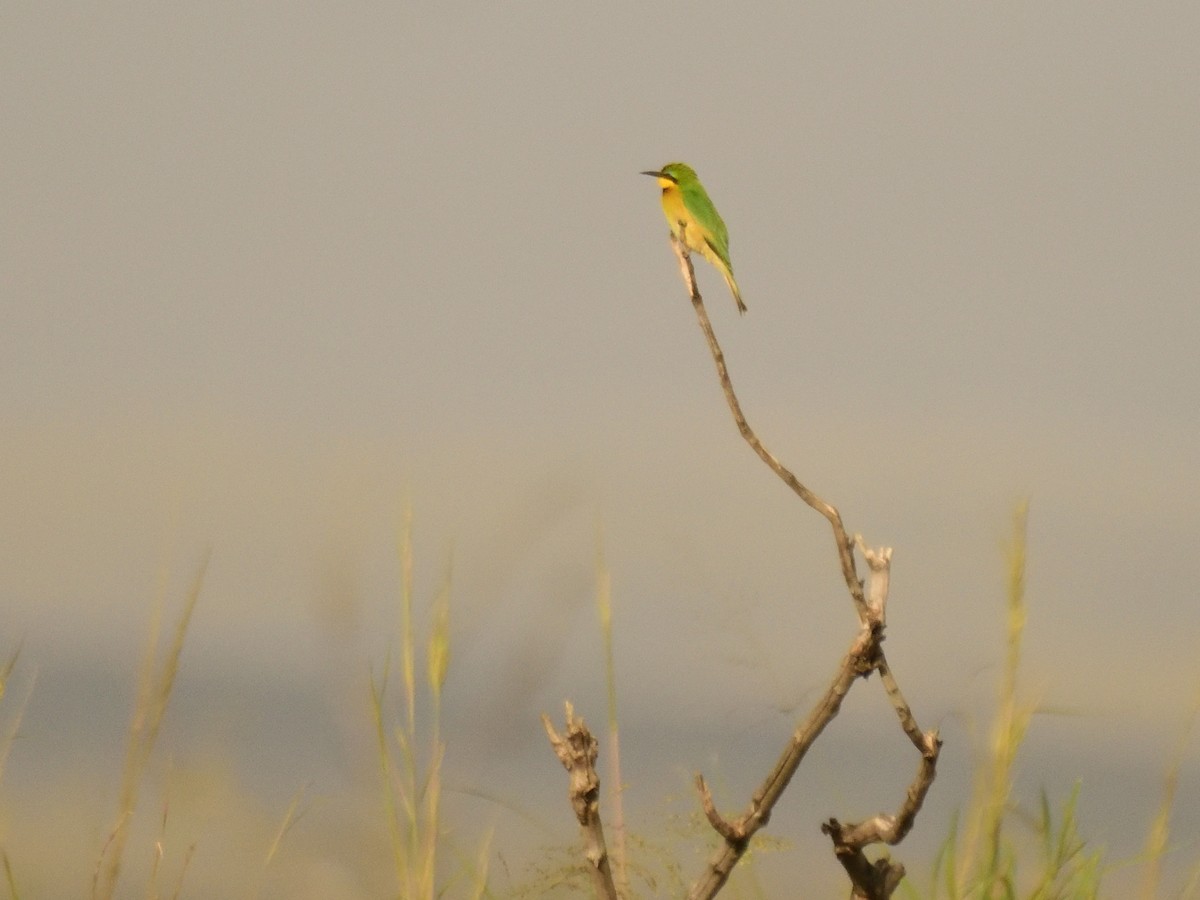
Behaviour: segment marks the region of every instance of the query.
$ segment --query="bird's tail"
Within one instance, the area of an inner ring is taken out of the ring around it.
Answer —
[[[747,311],[747,307],[741,298],[740,291],[735,280],[731,272],[724,269],[723,274],[737,305],[739,313],[744,315]]]

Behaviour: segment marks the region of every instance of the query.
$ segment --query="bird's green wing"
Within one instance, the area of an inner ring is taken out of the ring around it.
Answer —
[[[725,224],[701,183],[697,181],[690,184],[681,184],[680,188],[685,205],[706,232],[704,236],[706,243],[726,265],[730,265],[728,234]]]

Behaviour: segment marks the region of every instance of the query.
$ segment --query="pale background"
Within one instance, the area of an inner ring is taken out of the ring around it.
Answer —
[[[1114,862],[1136,854],[1159,802],[1161,774],[1200,685],[1200,609],[1191,561],[1200,542],[1200,261],[1200,8],[1193,4],[774,4],[472,5],[91,4],[6,3],[0,43],[0,654],[23,648],[2,714],[32,694],[0,785],[0,841],[31,896],[82,895],[112,817],[136,662],[162,578],[174,610],[207,547],[213,555],[154,772],[172,791],[165,866],[198,846],[185,884],[196,896],[243,895],[292,794],[309,783],[310,806],[266,880],[263,896],[377,897],[390,885],[365,686],[395,637],[398,523],[412,506],[420,604],[452,570],[453,662],[444,702],[453,840],[470,855],[483,828],[494,827],[496,887],[519,884],[544,847],[574,839],[564,780],[537,720],[568,697],[599,730],[604,717],[603,661],[592,599],[598,527],[612,573],[626,794],[643,835],[657,836],[667,811],[688,812],[690,773],[703,768],[727,810],[740,806],[828,676],[855,629],[826,527],[755,460],[732,426],[669,248],[654,182],[636,173],[681,158],[699,170],[730,227],[733,260],[750,312],[739,320],[719,278],[702,264],[699,277],[746,411],[768,445],[872,543],[896,547],[888,653],[923,727],[942,726],[947,744],[928,808],[898,855],[920,873],[968,794],[971,726],[981,726],[1003,654],[1003,544],[1015,502],[1032,498],[1026,687],[1062,714],[1036,719],[1021,763],[1017,800],[1062,796],[1080,778],[1084,834]],[[820,892],[840,882],[817,823],[895,808],[917,763],[874,682],[861,686],[804,767],[770,827],[789,847],[764,859],[764,874],[792,887],[799,868]],[[1177,874],[1200,858],[1200,758],[1192,740],[1173,822]],[[139,897],[163,800],[150,786],[124,888]]]

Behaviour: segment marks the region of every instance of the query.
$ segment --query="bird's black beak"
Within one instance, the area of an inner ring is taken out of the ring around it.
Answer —
[[[660,171],[644,171],[639,173],[641,174],[653,177],[665,179],[670,181],[676,184],[676,179],[670,175]]]

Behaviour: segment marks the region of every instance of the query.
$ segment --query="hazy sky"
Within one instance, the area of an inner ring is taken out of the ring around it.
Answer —
[[[1023,797],[1081,779],[1087,835],[1119,857],[1135,853],[1156,806],[1160,772],[1200,687],[1200,599],[1187,560],[1200,541],[1200,58],[1195,4],[758,4],[731,14],[727,4],[469,5],[124,4],[6,3],[0,63],[0,655],[24,641],[18,669],[31,700],[0,785],[0,840],[34,887],[86,883],[114,805],[107,794],[64,829],[77,781],[113,792],[137,655],[160,583],[176,605],[207,547],[213,551],[163,750],[189,772],[232,771],[224,811],[245,803],[273,822],[302,783],[326,797],[296,829],[288,868],[313,896],[376,896],[368,869],[387,853],[336,846],[340,797],[373,796],[366,672],[385,658],[395,614],[397,525],[411,503],[421,604],[451,571],[455,654],[446,697],[450,768],[464,790],[501,796],[545,826],[523,839],[510,807],[465,802],[466,834],[485,821],[519,873],[521,841],[568,841],[575,832],[537,716],[569,698],[598,726],[604,715],[602,658],[592,603],[598,527],[613,580],[627,794],[651,812],[686,794],[693,769],[721,774],[731,809],[743,802],[848,644],[855,626],[826,527],[756,461],[732,425],[668,244],[654,183],[637,172],[681,158],[699,170],[730,228],[732,257],[750,313],[739,319],[719,277],[700,263],[700,283],[747,414],[771,449],[873,544],[895,547],[888,653],[922,725],[946,730],[943,776],[901,857],[923,862],[966,797],[969,717],[984,715],[1003,651],[1003,543],[1016,500],[1030,496],[1028,690],[1065,714],[1036,720],[1022,773]],[[796,843],[778,866],[824,849],[815,824],[895,808],[914,764],[873,681],[832,729],[772,827]],[[1200,856],[1200,761],[1191,743],[1174,826],[1184,864]],[[217,885],[229,849],[197,823],[194,886]],[[264,895],[302,896],[282,875]],[[383,846],[382,820],[357,825]]]

